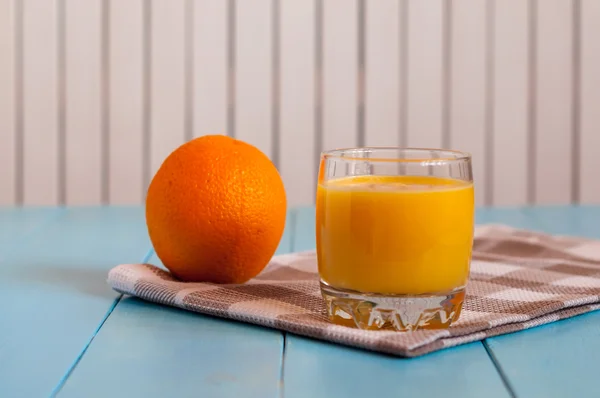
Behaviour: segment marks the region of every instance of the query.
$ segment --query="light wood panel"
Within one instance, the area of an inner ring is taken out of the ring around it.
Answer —
[[[392,146],[401,144],[400,118],[401,110],[401,90],[406,90],[404,78],[404,58],[401,62],[401,47],[406,39],[403,12],[401,1],[394,0],[366,1],[365,70],[366,74],[365,95],[365,108],[366,112],[365,131],[365,144],[369,146]]]
[[[229,134],[256,145],[276,163],[284,179],[291,205],[313,203],[318,155],[322,149],[363,145],[445,146],[473,153],[477,204],[518,205],[529,203],[554,204],[571,202],[600,203],[600,185],[595,183],[599,162],[600,49],[597,42],[600,11],[595,0],[465,0],[461,2],[404,0],[253,0],[162,0],[117,2],[110,0],[0,0],[0,101],[0,204],[142,204],[148,181],[170,151],[189,138],[209,134]]]
[[[228,56],[228,30],[227,19],[228,15],[227,2],[222,0],[202,0],[193,2],[193,37],[192,48],[193,70],[192,77],[194,90],[193,95],[193,105],[194,137],[209,134],[232,134],[227,130]]]
[[[453,3],[451,11],[451,64],[450,127],[449,146],[454,149],[469,152],[472,156],[472,164],[476,188],[475,192],[477,205],[483,205],[485,201],[485,193],[490,182],[486,178],[486,145],[488,116],[488,80],[486,52],[487,48],[486,43],[488,36],[488,0],[465,0]]]
[[[273,143],[273,57],[273,0],[260,0],[248,1],[240,0],[236,3],[235,16],[235,117],[235,129],[232,133],[235,137],[254,145],[273,159],[276,155]]]
[[[23,96],[24,186],[24,205],[55,205],[59,203],[59,189],[64,183],[59,175],[59,160],[64,154],[64,147],[59,146],[58,119],[59,115],[58,102],[59,95],[58,74],[58,45],[57,0],[29,0],[22,3],[23,9]]]
[[[357,43],[358,31],[358,1],[338,0],[323,0],[323,127],[323,149],[328,150],[343,147],[350,147],[358,145],[357,103],[358,85],[358,47]]]
[[[579,102],[580,106],[580,145],[579,152],[581,156],[578,160],[581,172],[580,177],[580,198],[583,203],[591,203],[600,204],[600,187],[598,171],[600,170],[600,42],[600,3],[596,0],[581,0],[581,56],[580,63],[581,81]]]
[[[279,28],[281,35],[279,55],[281,69],[280,92],[280,150],[279,169],[288,194],[288,202],[289,206],[313,203],[315,196],[317,165],[315,158],[315,108],[314,104],[315,94],[315,68],[316,32],[315,3],[301,0],[281,1]]]
[[[102,57],[103,9],[101,0],[64,0],[65,10],[64,50],[65,110],[65,168],[66,178],[65,185],[66,203],[74,205],[100,204],[102,197],[101,179],[104,173],[102,161],[102,155],[105,149],[102,137],[103,132],[102,85],[102,75],[103,61]]]
[[[529,3],[521,0],[494,1],[493,18],[493,96],[493,121],[492,125],[493,139],[492,169],[486,173],[491,180],[492,186],[492,203],[498,205],[515,205],[527,203],[528,167],[528,145],[529,89],[528,68],[531,62],[528,56],[529,24]]]
[[[431,0],[429,1],[410,1],[408,7],[408,47],[407,54],[408,58],[407,115],[407,145],[413,147],[421,147],[438,148],[442,146],[443,112],[443,61],[444,4],[444,0]]]
[[[535,54],[536,60],[535,79],[535,99],[536,103],[535,116],[535,147],[532,152],[535,160],[533,173],[534,179],[533,185],[535,190],[531,199],[533,203],[548,204],[568,203],[571,199],[572,153],[573,115],[573,25],[573,2],[562,0],[538,0],[536,4],[536,31]]]
[[[151,86],[150,90],[151,108],[150,176],[153,176],[169,153],[185,141],[185,74],[185,10],[185,0],[152,0],[150,36],[151,50],[150,60],[151,64]]]
[[[144,195],[143,173],[144,129],[144,84],[145,78],[143,37],[144,27],[144,4],[150,4],[142,0],[132,0],[128,1],[111,1],[109,12],[110,27],[109,38],[109,92],[108,96],[109,114],[109,203],[114,204],[136,204],[142,202]]]
[[[0,205],[10,205],[14,203],[16,198],[16,162],[17,152],[15,126],[15,80],[16,76],[14,67],[15,63],[15,8],[12,0],[0,0],[0,55],[0,99],[0,176]]]

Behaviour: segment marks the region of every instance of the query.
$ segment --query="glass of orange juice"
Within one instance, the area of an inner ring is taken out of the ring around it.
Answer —
[[[317,188],[316,217],[317,255],[322,294],[326,302],[329,317],[334,323],[365,329],[388,329],[402,331],[446,328],[459,318],[469,274],[473,239],[474,217],[474,192],[471,163],[471,157],[468,153],[446,150],[380,147],[332,150],[322,153]]]

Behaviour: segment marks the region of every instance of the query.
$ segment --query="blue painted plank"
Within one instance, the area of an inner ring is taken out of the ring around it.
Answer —
[[[25,243],[22,239],[46,226],[60,216],[62,209],[52,208],[31,208],[24,207],[20,208],[0,208],[0,261],[17,248],[21,244]]]
[[[119,303],[94,340],[58,396],[63,397],[87,398],[113,396],[135,397],[142,396],[147,398],[158,397],[254,397],[267,398],[279,396],[283,335],[278,331],[242,323],[224,320],[160,305],[147,303],[137,299],[127,298]],[[285,232],[277,253],[289,252],[294,230],[294,211],[290,210]],[[160,266],[160,262],[155,255],[149,262]]]
[[[477,208],[475,220],[476,224],[502,224],[511,226],[517,228],[531,228],[530,218],[527,214],[527,210],[522,208],[491,208],[487,207],[485,208]]]
[[[527,215],[535,224],[539,229],[551,234],[562,234],[580,236],[597,239],[600,238],[600,207],[596,206],[539,206],[526,209]]]
[[[292,251],[296,252],[315,249],[316,245],[316,232],[315,228],[316,218],[315,206],[310,207],[305,207],[299,208],[296,217],[296,227],[294,236],[294,240],[292,244]]]
[[[517,397],[574,397],[583,398],[600,396],[600,387],[597,364],[600,353],[600,313],[594,312],[510,335],[499,336],[488,340],[489,346]]]
[[[600,355],[600,312],[595,312],[516,333],[492,338],[487,340],[490,349],[512,388],[518,397],[600,397],[600,386],[598,382],[597,359]],[[600,239],[600,207],[550,207],[529,208],[523,210],[529,221],[524,227],[557,234],[577,235]]]
[[[158,397],[244,397],[269,398],[278,396],[283,338],[279,332],[246,324],[223,320],[146,302],[132,298],[125,298],[119,303],[90,346],[86,353],[57,397]]]
[[[292,251],[292,243],[294,239],[295,225],[297,218],[297,210],[292,208],[288,210],[284,232],[277,249],[274,255],[286,254]]]
[[[0,301],[3,305],[0,314],[0,392],[1,397],[38,397],[49,396],[84,348],[114,302],[116,296],[105,283],[108,269],[121,261],[139,261],[149,246],[142,209],[91,208],[87,209],[69,209],[63,212],[57,220],[43,229],[39,229],[26,244],[19,245],[2,260],[0,268]]]
[[[327,343],[287,334],[284,361],[284,394],[285,398],[308,397],[318,398],[353,397],[406,397],[410,396],[471,397],[509,397],[508,392],[482,344],[478,342],[413,359],[403,359]],[[315,248],[315,208],[304,208],[299,210],[297,217],[294,250],[306,250]]]
[[[379,397],[457,397],[493,398],[510,396],[481,344],[470,344],[412,359],[403,359],[325,343],[318,343],[309,339],[288,335],[286,346],[284,368],[284,397],[289,398],[309,397],[316,398]]]

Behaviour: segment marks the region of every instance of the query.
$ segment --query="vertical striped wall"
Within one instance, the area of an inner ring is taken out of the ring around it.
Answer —
[[[164,157],[178,145],[198,135],[222,133],[253,143],[270,156],[283,176],[291,205],[313,203],[318,154],[324,149],[361,145],[389,145],[449,147],[473,153],[478,205],[600,203],[600,0],[45,0],[0,0],[0,205],[113,204],[141,204],[147,184]]]

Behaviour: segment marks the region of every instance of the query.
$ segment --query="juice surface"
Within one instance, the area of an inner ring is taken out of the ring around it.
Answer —
[[[319,273],[324,282],[334,287],[364,292],[387,294],[419,294],[447,292],[466,285],[469,272],[474,226],[474,192],[472,183],[458,180],[425,176],[357,176],[331,180],[319,185],[317,189],[317,206],[316,227]]]

